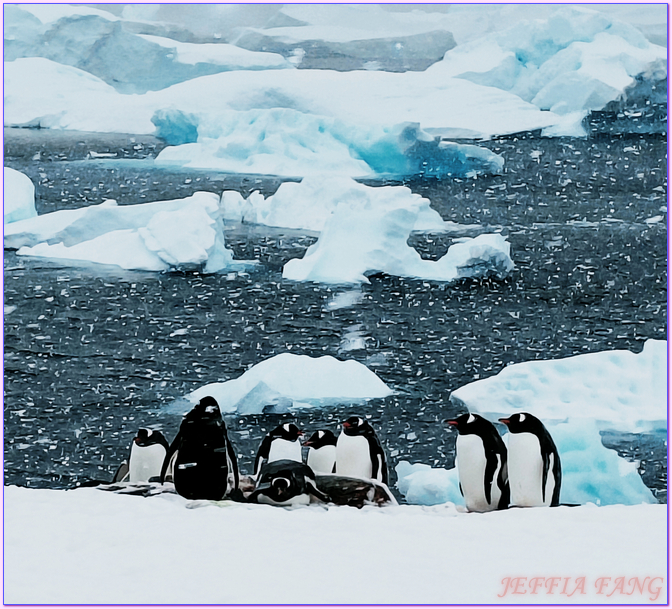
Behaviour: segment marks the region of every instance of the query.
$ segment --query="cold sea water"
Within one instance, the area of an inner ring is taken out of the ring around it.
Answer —
[[[257,363],[281,352],[354,359],[365,364],[397,393],[389,398],[287,414],[225,415],[242,472],[249,473],[261,437],[278,423],[293,420],[306,432],[325,427],[338,432],[338,423],[352,414],[368,415],[386,450],[394,486],[394,466],[400,459],[447,468],[454,466],[455,433],[441,422],[459,412],[449,401],[450,392],[472,381],[495,375],[507,364],[615,349],[641,350],[645,340],[667,338],[667,146],[665,137],[654,135],[583,139],[545,138],[526,133],[481,143],[505,158],[503,175],[461,179],[370,180],[366,184],[404,184],[427,198],[444,219],[462,226],[447,234],[413,234],[408,241],[427,259],[443,256],[453,239],[498,229],[508,236],[516,268],[506,280],[465,280],[452,285],[375,274],[343,307],[334,306],[334,296],[353,288],[286,281],[281,266],[304,253],[317,237],[300,231],[244,225],[227,228],[226,239],[236,258],[261,262],[256,271],[207,275],[196,272],[148,273],[85,265],[72,266],[4,251],[4,299],[5,483],[44,488],[73,488],[87,479],[111,478],[139,426],[159,427],[171,441],[187,407],[177,400],[204,384],[236,378]],[[186,197],[197,190],[275,193],[281,179],[157,167],[152,160],[164,144],[147,136],[54,133],[42,130],[5,130],[5,165],[26,173],[35,185],[38,214],[96,204],[113,197],[120,205]],[[639,434],[604,431],[603,443],[637,465],[644,481],[661,503],[667,500],[667,437],[664,431]]]

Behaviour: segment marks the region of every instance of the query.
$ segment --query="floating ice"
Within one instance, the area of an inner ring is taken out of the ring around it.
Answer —
[[[646,341],[641,352],[637,354],[624,350],[616,350],[585,354],[555,360],[523,362],[506,367],[497,375],[471,383],[452,392],[450,398],[452,402],[492,420],[519,411],[530,412],[545,422],[554,421],[558,422],[573,418],[582,418],[596,420],[602,429],[612,429],[627,432],[639,432],[654,429],[665,429],[667,424],[667,341],[650,339]]]
[[[644,503],[656,503],[655,498],[638,473],[636,464],[626,461],[615,451],[603,446],[597,427],[590,421],[573,421],[572,423],[547,426],[559,452],[562,466],[561,503],[583,505],[590,502],[599,505],[634,505]],[[449,502],[464,506],[464,500],[459,489],[459,477],[457,468],[450,469],[434,468],[420,463],[411,465],[408,461],[400,461],[395,468],[398,476],[397,487],[409,504],[432,505]],[[506,443],[509,434],[503,436]]]
[[[262,361],[251,368],[238,378],[224,382],[205,385],[186,396],[190,402],[195,403],[205,396],[211,396],[216,399],[222,412],[237,412],[241,414],[263,413],[266,408],[285,410],[299,401],[302,407],[355,402],[363,402],[370,399],[387,397],[393,393],[378,376],[362,364],[353,360],[340,361],[331,356],[313,358],[309,356],[283,353]]]
[[[3,199],[4,215],[4,224],[6,224],[21,220],[32,218],[37,216],[35,205],[35,191],[34,186],[29,177],[18,171],[4,166],[4,195]]]
[[[651,63],[666,58],[666,48],[649,42],[639,30],[604,13],[580,7],[563,7],[545,19],[520,22],[506,30],[497,32],[458,46],[446,54],[444,60],[428,69],[437,76],[465,78],[473,82],[509,91],[539,107],[563,115],[579,111],[585,115],[588,111],[601,109],[609,102],[618,98],[634,81],[634,77],[647,70]],[[575,128],[576,122],[569,129]]]
[[[386,187],[361,191],[340,200],[332,215],[328,219],[317,242],[308,248],[303,258],[290,260],[283,268],[283,277],[293,280],[340,284],[368,283],[367,273],[383,272],[390,275],[441,281],[454,281],[463,277],[504,276],[514,267],[510,257],[510,244],[499,234],[481,235],[473,239],[466,238],[451,246],[446,254],[437,261],[425,260],[406,242],[418,219],[421,207],[428,205],[421,197],[410,201],[407,192]]]
[[[206,272],[215,272],[244,265],[243,261],[234,261],[232,252],[225,246],[223,227],[219,209],[219,198],[214,193],[198,192],[186,199],[120,206],[112,199],[101,204],[73,210],[62,210],[10,224],[5,231],[5,248],[18,248],[18,254],[115,265],[125,269],[160,271],[178,268],[198,268]]]
[[[278,54],[251,51],[228,44],[198,44],[182,42],[161,36],[135,33],[143,30],[154,33],[162,28],[126,22],[105,11],[80,7],[41,10],[25,5],[21,6],[11,5],[5,12],[5,61],[31,57],[43,57],[58,63],[82,69],[99,78],[123,93],[143,93],[149,90],[158,90],[196,77],[228,70],[293,68],[291,63]]]
[[[236,191],[223,191],[221,205],[225,219],[248,223],[287,228],[293,228],[321,232],[341,202],[352,202],[352,206],[365,205],[371,200],[375,200],[380,207],[406,207],[417,212],[417,217],[412,230],[441,232],[446,229],[446,224],[437,211],[431,208],[429,201],[404,186],[369,187],[346,177],[335,177],[316,176],[304,178],[300,183],[288,182],[281,184],[275,194],[265,198],[255,191],[246,200]]]

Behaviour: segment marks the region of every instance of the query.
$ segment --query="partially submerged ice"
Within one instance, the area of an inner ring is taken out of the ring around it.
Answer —
[[[497,375],[471,383],[452,392],[450,398],[453,403],[491,419],[508,416],[515,412],[529,412],[545,422],[579,418],[595,420],[601,428],[635,433],[655,429],[665,429],[667,425],[667,341],[650,339],[645,342],[640,354],[624,350],[615,350],[584,354],[556,360],[522,362],[508,366]]]
[[[283,277],[294,281],[310,281],[329,284],[349,284],[368,283],[367,274],[382,272],[390,275],[439,281],[454,281],[461,278],[490,276],[505,277],[514,267],[510,254],[510,245],[501,234],[484,234],[472,239],[465,238],[451,246],[446,254],[437,261],[423,260],[417,251],[408,245],[407,239],[416,226],[422,209],[426,210],[427,202],[421,198],[409,199],[407,192],[386,187],[350,193],[341,199],[325,223],[318,241],[307,249],[303,258],[290,260],[283,268]]]
[[[386,397],[394,393],[378,376],[364,365],[354,360],[341,361],[331,356],[313,357],[288,353],[282,353],[260,362],[248,370],[240,377],[224,382],[207,384],[186,396],[188,402],[195,403],[205,396],[215,397],[223,413],[256,414],[267,412],[285,412],[294,408],[319,407],[331,404],[360,403],[372,399]]]
[[[63,210],[12,223],[5,228],[4,247],[18,249],[18,255],[34,256],[117,266],[129,270],[164,271],[174,269],[197,269],[210,273],[244,266],[244,261],[234,261],[232,251],[226,248],[218,196],[212,193],[198,192],[184,199],[120,206],[113,200],[73,210]]]
[[[417,218],[412,230],[440,232],[445,230],[446,224],[436,210],[432,209],[429,201],[404,186],[371,187],[357,182],[351,178],[339,176],[314,176],[305,178],[300,182],[283,182],[275,194],[265,198],[256,191],[246,198],[236,191],[224,191],[221,198],[222,213],[225,220],[277,227],[300,229],[321,232],[342,201],[350,201],[355,205],[359,204],[365,205],[371,198],[380,201],[380,206],[406,207],[417,212]]]
[[[37,216],[35,205],[35,188],[30,178],[24,174],[18,171],[8,167],[4,167],[3,203],[4,211],[4,224],[15,222],[21,220],[32,218]]]
[[[560,454],[562,475],[560,502],[565,504],[630,505],[657,502],[651,491],[644,483],[637,470],[637,465],[619,456],[617,452],[604,446],[596,425],[589,421],[574,421],[570,423],[547,426]],[[433,505],[450,502],[464,507],[464,500],[459,489],[458,469],[433,468],[425,464],[402,461],[395,467],[398,478],[397,487],[409,504]],[[507,443],[509,433],[502,436]]]

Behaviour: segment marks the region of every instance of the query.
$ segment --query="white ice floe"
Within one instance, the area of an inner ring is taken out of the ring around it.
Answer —
[[[24,174],[18,171],[8,167],[4,167],[3,201],[4,213],[4,224],[15,222],[21,220],[32,218],[37,216],[35,205],[35,188],[30,178]]]
[[[634,433],[654,429],[665,429],[667,425],[667,341],[649,339],[645,342],[642,351],[636,354],[625,349],[584,354],[556,360],[532,361],[510,365],[494,376],[471,383],[452,392],[451,401],[492,420],[522,411],[533,414],[545,422],[559,422],[579,418],[595,420],[601,428]]]
[[[343,403],[364,402],[370,399],[387,397],[393,393],[378,376],[362,364],[353,360],[342,361],[330,356],[314,357],[286,353],[282,353],[258,363],[238,378],[224,382],[205,385],[185,397],[193,404],[206,395],[216,398],[222,412],[237,412],[241,414],[261,413],[270,408],[275,411],[285,411],[293,407],[304,407]]]
[[[574,422],[547,426],[559,452],[562,469],[560,501],[565,504],[630,505],[656,502],[651,490],[645,485],[637,470],[637,465],[619,456],[617,452],[604,446],[595,424],[590,421],[572,421]],[[433,468],[421,463],[411,465],[408,461],[400,461],[395,468],[398,476],[397,487],[409,504],[433,505],[450,502],[464,507],[464,500],[459,489],[458,469]],[[507,432],[503,437],[506,443],[509,436]]]
[[[236,191],[224,191],[220,200],[224,218],[228,220],[270,226],[301,229],[320,232],[342,202],[364,206],[373,200],[382,208],[406,207],[418,213],[412,230],[442,232],[446,229],[446,224],[437,211],[431,208],[429,200],[414,193],[408,187],[400,186],[370,187],[346,177],[336,177],[315,176],[304,178],[300,183],[288,182],[281,184],[275,194],[265,198],[255,191],[246,200]]]
[[[540,108],[562,115],[578,112],[574,125],[589,111],[602,109],[607,103],[618,98],[634,81],[634,77],[645,72],[654,62],[666,60],[666,48],[649,42],[639,30],[604,13],[581,7],[562,7],[545,19],[523,20],[509,28],[471,41],[447,52],[444,60],[428,69],[438,77],[457,77],[509,91]],[[557,125],[552,134],[559,134]]]
[[[292,69],[294,65],[279,54],[252,51],[229,44],[217,44],[211,40],[209,44],[198,44],[171,39],[161,34],[170,33],[180,35],[179,31],[166,32],[166,26],[129,22],[106,11],[91,8],[48,5],[10,5],[5,11],[5,61],[23,58],[40,57],[85,70],[124,93],[143,93],[149,90],[158,90],[200,76],[228,70],[249,69]]]
[[[357,604],[488,604],[532,602],[559,603],[667,603],[667,508],[663,505],[562,507],[551,509],[519,509],[483,514],[462,514],[450,506],[332,507],[279,508],[272,506],[190,501],[173,494],[146,498],[115,494],[94,489],[64,490],[31,489],[9,486],[4,488],[4,602],[11,604]],[[257,573],[263,563],[265,575],[249,584],[250,573]],[[521,578],[517,595],[512,593],[511,577]],[[299,585],[286,584],[296,581],[297,565],[301,565]],[[326,550],[311,554],[310,543]],[[617,578],[626,576],[625,585],[619,590]]]
[[[501,234],[483,234],[473,239],[465,238],[452,245],[444,256],[437,261],[423,260],[417,251],[408,245],[407,240],[419,219],[421,208],[428,208],[427,200],[420,198],[410,199],[405,189],[396,190],[386,187],[351,193],[348,197],[343,197],[325,223],[317,242],[308,248],[303,258],[290,260],[283,268],[283,277],[297,281],[311,281],[330,284],[349,284],[368,283],[367,274],[382,272],[391,275],[441,281],[454,281],[460,278],[493,275],[504,277],[514,266],[510,256],[510,245]]]
[[[63,210],[12,223],[6,227],[4,246],[18,249],[18,255],[35,256],[119,266],[124,269],[159,271],[182,268],[198,268],[206,272],[216,272],[243,265],[244,261],[234,261],[232,252],[225,245],[222,220],[219,209],[219,197],[213,193],[199,192],[185,199],[119,206],[111,199],[100,204],[73,210]]]

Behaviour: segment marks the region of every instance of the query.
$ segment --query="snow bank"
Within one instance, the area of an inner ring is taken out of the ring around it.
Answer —
[[[269,226],[300,229],[321,232],[341,201],[352,201],[353,205],[364,204],[371,199],[380,200],[381,207],[389,200],[392,207],[405,206],[413,210],[418,209],[416,221],[412,230],[441,232],[445,230],[446,224],[435,210],[431,208],[429,200],[414,193],[406,186],[369,187],[346,177],[319,177],[305,177],[300,183],[288,182],[282,183],[274,195],[265,198],[255,191],[246,200],[236,191],[224,191],[221,198],[221,205],[224,218],[228,220]]]
[[[634,27],[600,12],[581,7],[563,7],[544,19],[522,21],[505,30],[482,37],[457,47],[447,52],[444,60],[428,69],[438,78],[457,77],[511,92],[538,107],[563,115],[580,111],[583,117],[588,111],[601,109],[609,102],[621,96],[637,75],[646,71],[652,62],[666,59],[666,48],[648,42],[643,34]]]
[[[283,277],[291,280],[341,284],[368,283],[367,273],[382,272],[395,276],[420,278],[438,281],[452,281],[465,277],[477,277],[490,275],[505,276],[514,266],[510,256],[510,244],[499,234],[481,235],[473,239],[466,238],[451,246],[446,254],[437,261],[423,260],[417,252],[407,244],[408,237],[417,224],[421,209],[427,207],[426,199],[410,199],[404,189],[393,189],[388,187],[349,192],[347,198],[341,198],[326,222],[317,242],[308,248],[303,258],[290,260],[283,268]]]
[[[11,604],[335,604],[564,603],[666,603],[667,506],[653,505],[510,510],[486,514],[464,514],[447,507],[399,506],[357,509],[345,507],[284,509],[271,506],[190,502],[174,494],[151,497],[124,496],[93,489],[62,491],[5,487],[4,602]],[[639,578],[644,585],[632,595],[607,595],[618,588],[615,577]],[[545,585],[531,595],[530,579],[537,576],[563,578],[550,594]],[[524,594],[512,594],[505,578],[522,577]],[[250,576],[275,556],[283,556],[250,585]],[[612,578],[599,594],[599,576]],[[302,575],[298,586],[286,584],[295,581],[298,564]],[[310,550],[316,545],[329,549],[326,555]],[[571,580],[567,593],[561,595],[564,578]],[[576,582],[577,577],[585,577],[583,588]]]
[[[655,498],[638,473],[636,464],[626,461],[615,451],[604,447],[596,425],[589,421],[575,421],[569,424],[548,425],[549,432],[554,439],[560,455],[562,468],[561,503],[584,505],[588,503],[599,505],[635,505],[643,503],[657,503]],[[459,489],[458,469],[433,468],[421,463],[411,465],[408,461],[401,461],[395,468],[398,478],[397,487],[409,504],[432,505],[450,502],[464,507],[464,500]],[[508,442],[509,433],[502,437]]]
[[[524,362],[508,366],[497,375],[471,383],[452,392],[450,398],[452,402],[492,420],[520,411],[530,412],[546,423],[553,421],[560,422],[569,419],[591,419],[597,421],[601,429],[613,429],[633,433],[655,429],[665,429],[667,424],[667,341],[647,340],[640,354],[624,350],[617,350],[586,354],[556,360]]]
[[[18,254],[112,265],[127,269],[158,271],[180,268],[201,268],[205,272],[216,272],[245,264],[233,260],[233,253],[225,247],[223,226],[219,210],[219,198],[214,193],[198,192],[186,199],[120,206],[111,199],[100,204],[73,210],[62,210],[13,223],[6,228],[4,246],[10,248],[18,248]]]
[[[4,224],[26,219],[32,218],[37,216],[35,205],[35,191],[34,186],[29,177],[18,171],[4,166],[4,195],[3,199],[4,215]]]
[[[378,376],[362,364],[353,360],[340,361],[331,356],[313,358],[308,356],[283,353],[258,363],[236,379],[220,383],[214,383],[203,386],[185,397],[194,404],[206,395],[216,398],[222,412],[236,412],[240,414],[254,414],[269,411],[279,412],[286,411],[293,407],[306,407],[353,402],[362,402],[374,398],[384,398],[393,393]]]

